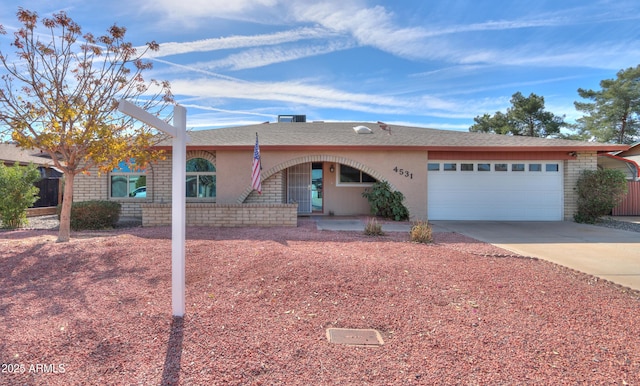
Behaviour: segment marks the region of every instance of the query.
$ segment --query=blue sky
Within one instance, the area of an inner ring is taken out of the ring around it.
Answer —
[[[187,126],[192,129],[216,128],[275,121],[278,114],[306,114],[308,120],[341,121],[383,121],[387,123],[463,131],[467,131],[475,116],[507,109],[512,94],[520,90],[525,96],[533,92],[545,98],[546,109],[571,121],[580,116],[572,104],[579,99],[577,88],[598,89],[600,80],[614,78],[619,70],[640,65],[640,3],[636,0],[594,1],[589,0],[537,1],[429,0],[347,0],[314,2],[305,0],[191,0],[181,3],[174,0],[95,1],[78,0],[19,0],[0,3],[0,21],[10,34],[0,39],[0,49],[11,52],[8,37],[17,25],[15,14],[19,5],[46,17],[62,9],[88,32],[100,35],[114,23],[128,28],[127,36],[136,46],[155,39],[162,48],[152,58],[155,67],[148,77],[170,81],[178,102],[188,108]]]

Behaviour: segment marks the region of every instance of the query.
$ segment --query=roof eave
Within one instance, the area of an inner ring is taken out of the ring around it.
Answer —
[[[366,146],[356,145],[260,145],[260,150],[281,151],[300,150],[298,151],[313,150],[315,151],[320,150],[365,151],[378,150],[387,151],[391,150],[434,151],[465,152],[535,152],[564,151],[571,152],[594,151],[601,153],[627,149],[628,145],[619,145],[600,144],[589,146],[582,145],[574,146],[570,145],[554,146],[425,146],[403,145],[398,146],[392,145],[370,145]],[[188,145],[187,150],[218,150],[222,151],[253,150],[254,145]],[[171,150],[172,146],[157,146],[156,148],[162,150]]]

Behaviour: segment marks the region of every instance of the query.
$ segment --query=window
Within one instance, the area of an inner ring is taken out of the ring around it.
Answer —
[[[472,163],[462,163],[461,166],[461,171],[474,171],[474,164]]]
[[[135,165],[135,161],[131,160],[130,162],[122,161],[119,164],[110,174],[110,198],[133,198],[138,199],[147,197],[146,172],[144,169],[137,169]]]
[[[558,164],[546,164],[546,169],[544,169],[548,172],[557,172],[559,171],[559,167]]]
[[[478,166],[478,171],[490,171],[490,164],[488,163],[479,163]]]
[[[512,172],[524,172],[525,170],[525,166],[526,165],[518,163],[520,164],[512,164]]]
[[[456,171],[457,169],[457,164],[455,163],[444,163],[443,166],[443,170],[446,171]]]
[[[495,164],[494,166],[494,170],[497,171],[508,171],[508,165],[504,163],[499,163],[501,164]]]
[[[216,171],[214,165],[208,160],[201,158],[195,158],[187,161],[186,166],[186,197],[193,198],[216,198]]]
[[[541,164],[529,164],[529,171],[532,172],[540,172],[542,171]]]
[[[361,171],[358,169],[345,165],[339,164],[339,184],[371,184],[377,181],[376,179],[366,173]]]
[[[439,171],[440,169],[440,164],[438,163],[428,163],[428,171]]]

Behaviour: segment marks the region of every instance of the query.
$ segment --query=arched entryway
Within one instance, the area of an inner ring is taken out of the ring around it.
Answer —
[[[276,178],[282,181],[279,185],[282,192],[283,203],[298,203],[299,214],[310,214],[314,213],[331,214],[336,206],[338,199],[352,202],[356,200],[362,204],[361,190],[369,183],[385,179],[379,172],[360,162],[345,157],[329,155],[310,155],[289,160],[281,163],[263,172],[263,194],[259,198],[249,187],[238,201],[239,203],[248,202],[268,202],[264,191],[264,187],[276,184],[264,184]],[[366,205],[362,211],[366,214],[368,211]],[[326,195],[327,191],[327,187],[332,194]],[[350,203],[345,202],[343,206],[350,206]],[[349,181],[341,181],[342,177]]]

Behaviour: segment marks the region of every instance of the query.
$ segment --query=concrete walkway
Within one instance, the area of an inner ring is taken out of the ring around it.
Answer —
[[[489,222],[467,221],[431,221],[434,232],[450,231],[460,233],[522,255],[544,259],[640,291],[640,233],[571,222]]]

